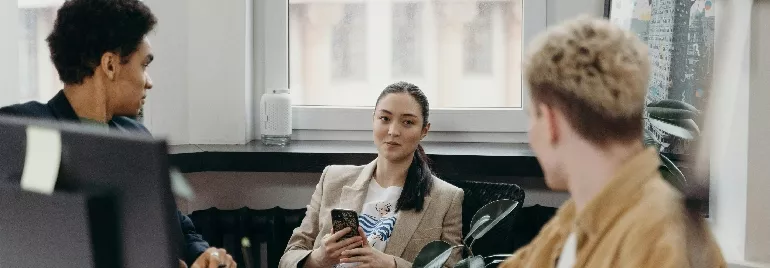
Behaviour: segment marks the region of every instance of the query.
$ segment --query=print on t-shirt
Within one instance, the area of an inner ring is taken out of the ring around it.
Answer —
[[[384,252],[388,241],[392,234],[398,219],[398,214],[395,209],[402,190],[402,187],[393,187],[383,188],[372,178],[361,212],[359,215],[359,224],[363,230],[370,246],[379,251]],[[356,267],[359,263],[344,263],[334,266],[338,268],[347,267]]]
[[[378,215],[370,215],[366,213],[359,216],[359,222],[367,237],[371,246],[377,248],[377,244],[382,244],[389,239],[396,222],[396,217],[392,213],[395,209],[395,205],[387,201],[379,202],[373,205]]]

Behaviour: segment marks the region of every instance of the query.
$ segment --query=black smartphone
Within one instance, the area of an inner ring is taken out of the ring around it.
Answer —
[[[339,241],[354,237],[359,236],[358,230],[359,224],[357,212],[352,210],[344,209],[332,209],[331,212],[334,233],[338,232],[344,229],[350,227],[351,231],[341,238]]]

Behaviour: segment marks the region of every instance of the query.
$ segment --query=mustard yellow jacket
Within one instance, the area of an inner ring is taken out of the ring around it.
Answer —
[[[656,150],[648,149],[628,161],[616,174],[613,180],[576,216],[574,200],[569,199],[529,245],[520,249],[500,266],[504,268],[528,267],[555,267],[566,239],[571,232],[575,232],[578,243],[575,267],[608,268],[628,267],[683,268],[690,267],[687,248],[687,219],[679,192],[662,179],[658,171],[659,160]],[[706,224],[702,224],[700,229],[703,245],[689,245],[698,248],[697,257],[706,262],[708,267],[726,267],[725,261]]]

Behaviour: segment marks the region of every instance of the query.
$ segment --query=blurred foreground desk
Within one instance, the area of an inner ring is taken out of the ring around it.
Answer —
[[[170,160],[172,165],[178,167],[183,173],[198,172],[301,172],[320,173],[327,165],[365,165],[376,157],[376,147],[371,141],[293,141],[289,146],[283,147],[264,146],[258,140],[245,145],[178,145],[170,147]],[[489,176],[542,177],[542,172],[536,159],[527,144],[424,142],[423,146],[433,162],[434,171],[440,176],[460,177],[467,176]]]

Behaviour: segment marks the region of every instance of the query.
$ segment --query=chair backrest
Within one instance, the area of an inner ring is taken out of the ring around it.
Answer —
[[[497,183],[474,181],[450,181],[448,182],[464,190],[463,215],[463,238],[467,235],[471,225],[471,221],[475,213],[485,205],[501,199],[507,199],[518,201],[519,205],[505,221],[500,223],[482,238],[476,241],[472,248],[475,255],[489,256],[488,255],[513,253],[514,247],[512,241],[513,224],[515,220],[517,211],[523,206],[525,195],[524,190],[515,184]]]
[[[536,204],[528,207],[524,207],[518,211],[517,217],[513,226],[513,231],[510,238],[513,244],[514,251],[530,243],[537,235],[545,224],[555,215],[557,208],[553,207],[548,207]]]

